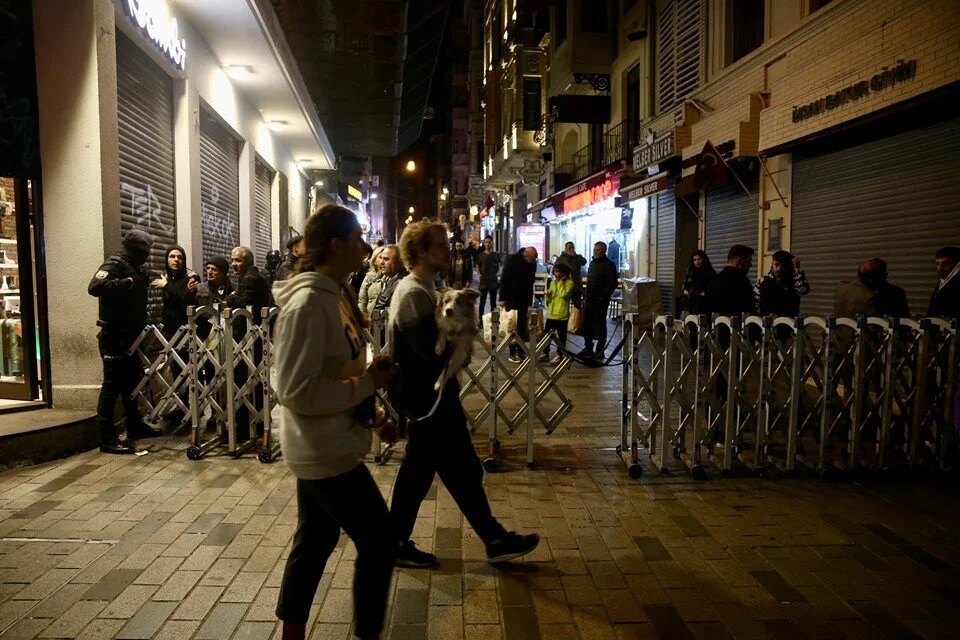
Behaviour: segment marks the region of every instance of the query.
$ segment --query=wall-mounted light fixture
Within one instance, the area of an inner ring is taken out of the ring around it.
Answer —
[[[228,65],[223,69],[227,76],[234,80],[243,81],[249,80],[253,74],[253,68],[247,65]]]

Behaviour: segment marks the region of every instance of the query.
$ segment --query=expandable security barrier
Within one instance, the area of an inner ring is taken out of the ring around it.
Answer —
[[[652,329],[638,331],[638,314],[629,314],[623,319],[627,350],[624,357],[621,438],[617,449],[633,478],[641,476],[640,451],[648,453],[655,467],[668,473],[670,456],[682,461],[696,479],[706,478],[708,461],[725,473],[740,465],[764,476],[772,466],[790,472],[807,466],[826,479],[848,470],[911,467],[947,467],[955,454],[954,401],[957,391],[958,344],[956,324],[937,319],[825,318],[704,317],[655,316]]]
[[[136,390],[147,409],[147,420],[155,423],[172,413],[187,416],[191,430],[187,458],[195,460],[221,447],[234,458],[255,449],[259,460],[267,464],[279,455],[279,443],[274,432],[271,412],[278,403],[271,377],[273,362],[273,327],[278,308],[262,308],[258,318],[252,309],[222,309],[216,306],[188,308],[188,323],[167,340],[160,325],[147,325],[133,346],[146,371]],[[493,313],[493,342],[478,341],[479,349],[488,356],[474,369],[467,367],[462,370],[461,400],[478,390],[483,402],[474,410],[465,410],[471,432],[489,420],[489,454],[484,464],[488,471],[497,469],[496,455],[500,447],[498,432],[501,423],[510,435],[526,423],[528,465],[533,464],[533,434],[538,424],[550,435],[572,410],[572,403],[558,385],[572,358],[561,348],[553,331],[537,339],[534,330],[526,342],[515,330],[499,336],[499,313]],[[363,332],[373,356],[389,351],[387,312],[375,311],[369,328]],[[389,460],[393,446],[382,442],[374,433],[373,458],[380,465]],[[548,367],[538,359],[552,343],[563,357],[557,367]],[[385,418],[399,420],[386,391],[376,392]],[[505,356],[511,342],[517,344],[525,360],[515,368],[509,365]],[[531,309],[531,328],[538,311]],[[557,407],[547,414],[547,405]]]

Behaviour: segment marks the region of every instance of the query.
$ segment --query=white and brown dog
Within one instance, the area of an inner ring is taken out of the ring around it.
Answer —
[[[477,324],[476,305],[480,292],[473,289],[444,289],[439,291],[436,313],[436,320],[439,331],[436,347],[437,356],[446,353],[448,343],[453,346],[453,352],[440,377],[435,384],[435,390],[440,391],[447,381],[457,375],[468,362],[473,353],[474,343],[477,333]]]

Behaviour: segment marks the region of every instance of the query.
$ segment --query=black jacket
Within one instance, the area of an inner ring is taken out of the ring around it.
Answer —
[[[584,304],[606,306],[617,287],[618,275],[616,267],[612,261],[606,256],[592,259],[588,268],[587,285],[584,294]]]
[[[276,270],[275,281],[287,280],[292,277],[298,258],[288,251],[285,255],[283,260]]]
[[[122,251],[119,255],[108,258],[99,268],[88,285],[88,293],[99,299],[99,308],[98,323],[104,336],[109,335],[113,340],[122,342],[126,347],[137,337],[147,323],[147,297],[149,277],[143,266],[134,266],[134,262],[129,255]]]
[[[854,317],[859,315],[882,317],[910,318],[907,296],[904,289],[887,282],[881,284],[874,289],[867,286],[858,280],[851,282],[842,282],[838,284],[835,294],[835,314],[840,317]]]
[[[533,289],[536,272],[536,263],[530,264],[524,259],[522,250],[509,256],[505,260],[501,277],[500,292],[500,297],[510,309],[521,309],[529,307],[533,300]]]
[[[495,251],[488,253],[482,249],[476,260],[476,267],[478,272],[480,285],[481,288],[494,289],[498,287],[498,273],[500,269],[502,261],[501,255]]]
[[[795,318],[800,315],[800,299],[811,291],[803,271],[792,271],[779,278],[771,271],[758,280],[755,288],[756,304],[759,314]]]
[[[945,286],[936,288],[931,298],[927,313],[928,317],[950,318],[948,319],[960,318],[960,275],[955,275]]]
[[[272,298],[269,285],[266,279],[256,266],[251,266],[246,272],[239,276],[238,283],[235,291],[230,296],[228,305],[232,308],[241,308],[252,307],[255,323],[260,325],[261,319],[261,309],[272,305]]]
[[[200,276],[187,268],[176,274],[167,269],[167,284],[162,288],[163,303],[161,317],[164,335],[170,337],[182,326],[187,325],[187,317],[186,313],[187,307],[197,304],[197,298],[195,293],[190,292],[187,285],[191,278],[200,282]]]
[[[710,283],[717,274],[712,268],[708,268],[704,267],[690,269],[687,273],[682,286],[682,291],[687,291],[688,293],[684,295],[685,307],[686,311],[691,314],[699,314],[705,312],[705,294]]]
[[[451,262],[447,272],[447,280],[450,285],[458,285],[465,286],[473,281],[473,261],[470,252],[464,249],[462,256],[462,271],[456,273],[456,263],[457,257],[454,253],[451,258]]]
[[[389,308],[394,293],[399,282],[407,275],[403,269],[394,276],[385,280],[374,305],[374,311],[383,311]]]
[[[704,310],[705,313],[715,313],[727,316],[738,316],[742,314],[752,315],[756,313],[756,301],[753,289],[745,271],[732,266],[727,266],[716,275],[707,287]]]

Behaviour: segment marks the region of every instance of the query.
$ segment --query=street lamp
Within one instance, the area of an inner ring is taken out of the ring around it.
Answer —
[[[408,213],[412,215],[415,211],[415,208],[412,206],[410,206],[408,210]]]
[[[406,163],[405,167],[405,171],[413,173],[416,169],[416,164],[414,160],[410,160]]]

